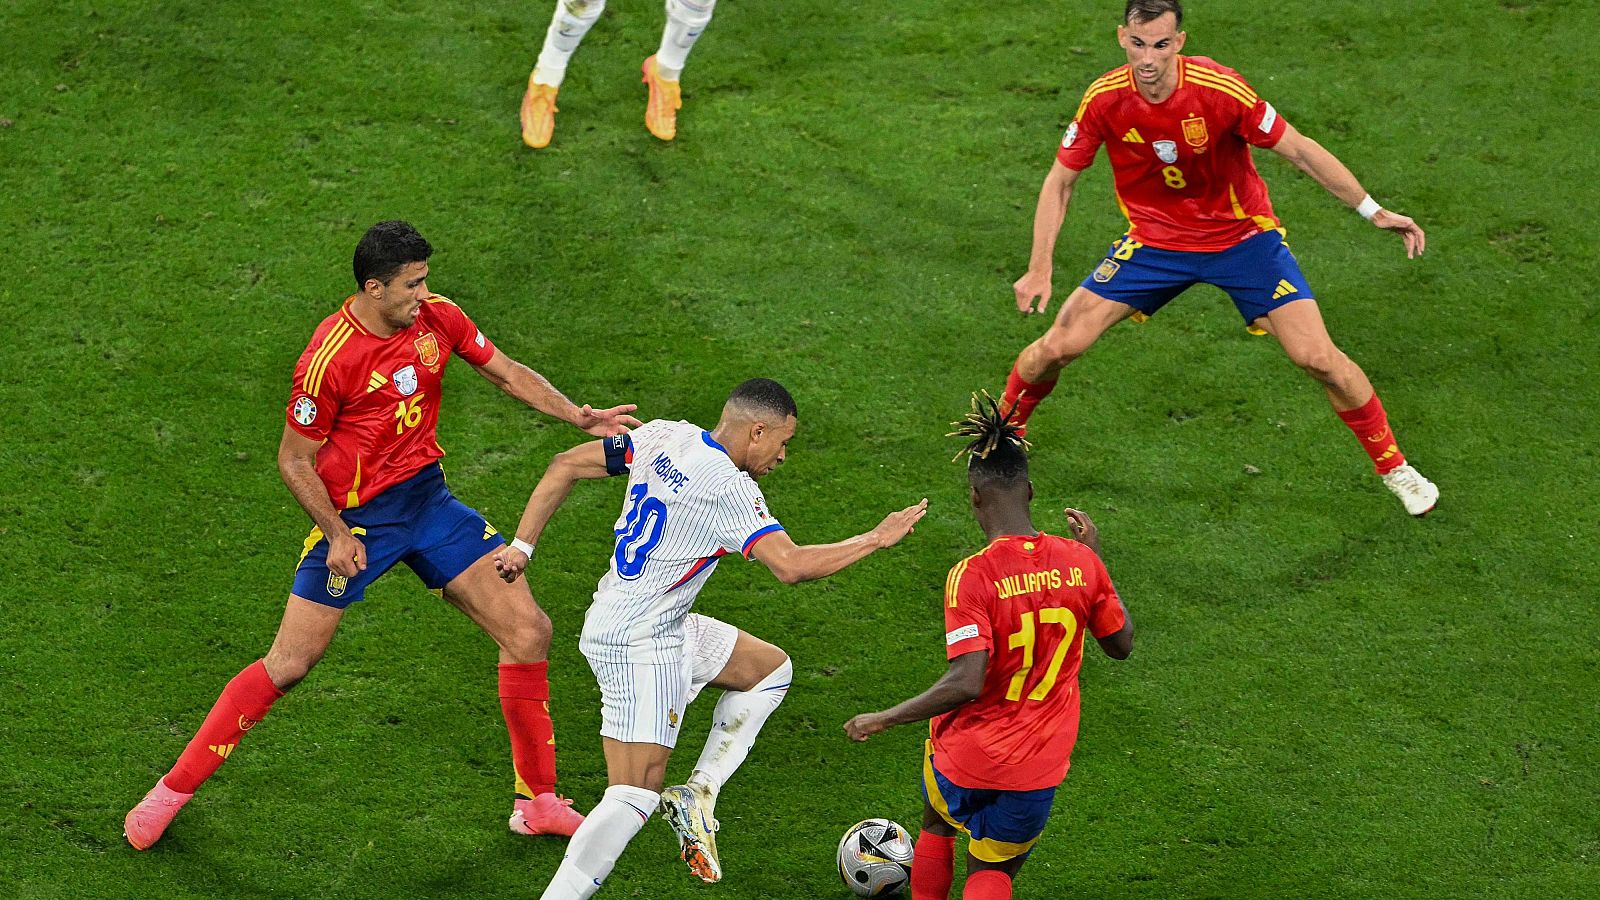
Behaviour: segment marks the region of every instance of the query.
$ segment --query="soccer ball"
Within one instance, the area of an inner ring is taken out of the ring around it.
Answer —
[[[858,823],[849,828],[839,843],[837,858],[840,875],[847,886],[857,895],[863,897],[882,897],[899,893],[909,882],[913,851],[913,842],[904,827],[886,818],[871,818]]]

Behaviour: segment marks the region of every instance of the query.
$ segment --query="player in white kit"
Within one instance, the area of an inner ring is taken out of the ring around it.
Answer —
[[[796,429],[796,406],[788,391],[770,379],[752,379],[734,389],[713,432],[687,422],[653,421],[629,434],[589,442],[556,455],[533,493],[511,546],[494,557],[502,576],[511,582],[523,572],[540,533],[578,480],[628,474],[628,495],[616,525],[613,558],[586,615],[580,646],[602,688],[602,737],[610,787],[571,840],[567,854],[543,896],[547,900],[592,897],[637,831],[659,806],[679,838],[685,861],[706,882],[720,879],[713,813],[717,792],[748,753],[757,732],[787,692],[793,667],[783,650],[717,620],[689,613],[693,600],[722,556],[733,553],[761,561],[785,584],[825,577],[901,540],[925,513],[927,500],[890,515],[870,531],[836,544],[797,546],[771,514],[756,481],[781,464]],[[663,789],[666,767],[687,704],[706,683],[723,689],[711,735],[688,784]]]

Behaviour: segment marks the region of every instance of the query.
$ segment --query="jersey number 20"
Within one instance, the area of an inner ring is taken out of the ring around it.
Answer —
[[[638,483],[630,491],[629,497],[631,502],[624,525],[615,531],[617,542],[614,555],[618,575],[627,581],[640,577],[650,552],[658,545],[663,533],[667,511],[663,501],[647,495],[648,487]]]

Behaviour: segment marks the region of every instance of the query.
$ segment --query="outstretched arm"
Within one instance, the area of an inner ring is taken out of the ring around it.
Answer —
[[[885,711],[856,715],[843,726],[847,735],[854,741],[864,741],[872,735],[897,725],[923,721],[952,710],[978,697],[982,690],[989,653],[985,650],[976,650],[957,657],[951,661],[946,673],[924,692]]]
[[[1339,159],[1313,139],[1305,136],[1289,124],[1280,140],[1271,149],[1309,175],[1330,193],[1350,207],[1357,210],[1375,226],[1399,234],[1404,242],[1409,259],[1419,256],[1425,251],[1425,233],[1411,218],[1379,207],[1362,187],[1351,171]]]
[[[514,582],[524,571],[539,537],[553,515],[569,494],[574,484],[580,480],[603,478],[609,476],[603,441],[591,441],[558,454],[554,457],[531,495],[511,544],[497,552],[493,558],[498,574],[508,583]]]
[[[1017,305],[1023,313],[1045,312],[1051,297],[1054,250],[1075,183],[1081,172],[1063,165],[1059,160],[1054,162],[1041,188],[1034,217],[1032,246],[1028,271],[1013,284]]]
[[[578,406],[556,389],[544,376],[507,356],[497,348],[493,356],[483,365],[476,368],[481,375],[506,393],[529,406],[596,436],[606,436],[624,433],[630,428],[640,426],[639,420],[628,414],[637,409],[636,405],[626,404],[598,411],[588,405]]]
[[[766,565],[781,582],[791,584],[823,578],[835,573],[877,551],[894,545],[912,531],[914,526],[925,514],[928,500],[924,499],[917,504],[888,516],[871,531],[839,542],[821,545],[798,545],[783,531],[776,531],[758,542],[750,554]]]

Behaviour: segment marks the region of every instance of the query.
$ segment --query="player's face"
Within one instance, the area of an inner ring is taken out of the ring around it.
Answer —
[[[1125,50],[1129,64],[1136,80],[1141,87],[1154,88],[1163,85],[1174,75],[1174,60],[1184,45],[1186,33],[1177,30],[1176,16],[1169,12],[1151,20],[1118,27],[1119,42]]]
[[[426,278],[429,273],[428,263],[423,261],[408,263],[386,284],[370,280],[368,286],[377,285],[374,298],[378,313],[389,326],[399,329],[408,327],[415,322],[423,301],[431,293],[426,284]]]
[[[768,474],[786,459],[788,442],[795,436],[798,421],[791,414],[781,425],[756,424],[747,450],[745,471],[758,480]]]

